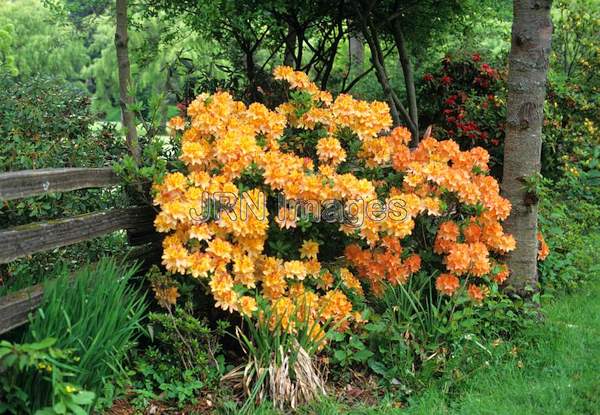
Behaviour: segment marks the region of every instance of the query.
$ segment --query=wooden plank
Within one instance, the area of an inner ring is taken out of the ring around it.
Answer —
[[[104,235],[122,229],[146,228],[153,222],[154,212],[150,207],[132,207],[123,209],[116,209],[81,215],[75,217],[20,226],[0,231],[0,264],[4,263],[39,252],[46,251],[56,248],[70,245]]]
[[[31,287],[26,288],[0,298],[0,334],[7,332],[28,322],[28,317],[29,313],[37,309],[43,298],[43,288],[42,284],[38,284]]]
[[[46,169],[28,170],[4,173],[0,173],[0,201],[5,201],[28,197],[53,192],[63,192],[81,189],[99,187],[107,187],[119,184],[120,180],[111,168],[58,168],[54,169]]]

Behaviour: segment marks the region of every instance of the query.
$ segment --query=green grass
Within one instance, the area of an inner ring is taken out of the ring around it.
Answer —
[[[304,409],[299,413],[328,415],[339,414],[400,414],[405,415],[428,414],[497,414],[501,415],[542,414],[600,414],[600,233],[595,233],[585,238],[588,242],[580,253],[588,259],[585,263],[587,282],[572,293],[545,301],[541,309],[545,319],[522,332],[519,337],[527,347],[522,347],[514,357],[480,370],[467,380],[450,396],[434,386],[423,393],[414,397],[407,408],[396,408],[395,402],[384,400],[378,407],[360,408],[348,408],[332,400],[327,400]],[[256,413],[273,414],[272,410],[263,408]]]
[[[438,392],[432,391],[416,399],[406,414],[426,414],[430,413],[455,414],[600,414],[600,300],[600,273],[597,266],[590,270],[590,282],[573,294],[563,297],[544,307],[545,321],[524,333],[532,348],[520,351],[515,359],[480,372],[466,383],[456,401],[450,403]]]

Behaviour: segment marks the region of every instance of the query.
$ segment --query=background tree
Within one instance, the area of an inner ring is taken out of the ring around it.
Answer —
[[[131,84],[131,77],[128,46],[128,0],[116,0],[116,21],[115,44],[118,68],[119,86],[120,96],[121,118],[123,127],[126,131],[126,140],[129,151],[135,161],[139,163],[141,158],[141,152],[138,139],[135,119],[135,115],[131,108],[134,101],[132,96],[129,92]]]
[[[517,248],[509,255],[508,262],[511,273],[509,290],[525,296],[528,289],[536,288],[537,278],[537,263],[538,243],[537,239],[538,201],[535,185],[539,179],[542,142],[542,129],[547,76],[549,62],[552,30],[550,11],[552,0],[514,0],[514,19],[512,29],[512,42],[509,60],[509,67],[506,138],[504,151],[503,192],[512,204],[511,214],[506,223],[506,231],[516,236]]]

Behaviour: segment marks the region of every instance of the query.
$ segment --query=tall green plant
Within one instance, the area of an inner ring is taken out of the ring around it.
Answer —
[[[137,270],[137,266],[126,266],[111,259],[102,259],[95,265],[82,268],[72,279],[65,274],[48,285],[45,292],[43,303],[32,319],[24,341],[37,341],[49,337],[56,338],[55,346],[62,349],[73,350],[79,359],[73,382],[101,395],[106,385],[113,384],[116,379],[124,374],[122,363],[135,342],[141,330],[141,323],[146,307],[143,295],[128,283]],[[40,405],[48,400],[47,391],[40,388],[36,377],[24,380],[30,393]]]

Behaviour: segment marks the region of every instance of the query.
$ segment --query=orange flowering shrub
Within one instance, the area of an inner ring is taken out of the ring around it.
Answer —
[[[271,309],[269,324],[293,332],[298,321],[312,324],[315,338],[321,336],[324,324],[333,324],[340,330],[346,330],[352,321],[362,322],[359,311],[367,290],[378,296],[386,283],[403,284],[419,269],[438,276],[435,285],[442,295],[453,295],[461,286],[476,303],[484,300],[490,284],[503,282],[509,274],[501,256],[515,247],[515,240],[503,232],[501,222],[509,215],[511,204],[500,196],[498,182],[487,174],[489,157],[481,147],[462,152],[455,142],[425,138],[414,151],[407,147],[411,135],[403,126],[391,129],[392,121],[386,103],[361,101],[343,94],[334,99],[329,93],[320,90],[303,74],[285,66],[274,69],[275,78],[289,83],[290,99],[272,111],[258,102],[248,105],[234,100],[228,93],[202,94],[187,107],[187,118],[177,117],[168,124],[174,134],[181,130],[182,159],[187,171],[169,174],[154,186],[156,204],[161,208],[155,222],[157,230],[165,233],[163,263],[169,271],[205,280],[217,307],[259,319],[265,306]]]

